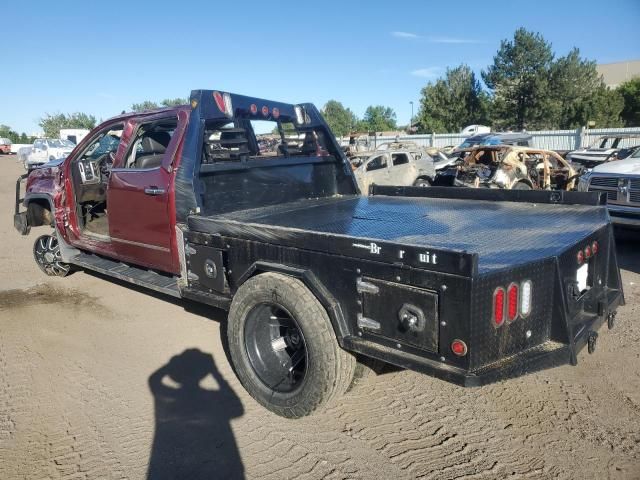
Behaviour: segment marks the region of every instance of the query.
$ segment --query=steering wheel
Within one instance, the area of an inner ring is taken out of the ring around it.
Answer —
[[[115,152],[109,152],[100,158],[99,158],[97,162],[99,166],[100,171],[103,176],[107,177],[109,176],[115,160]]]

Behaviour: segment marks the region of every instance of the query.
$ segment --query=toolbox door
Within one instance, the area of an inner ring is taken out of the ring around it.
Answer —
[[[362,281],[366,288],[361,289],[362,315],[365,319],[366,329],[371,333],[383,336],[398,342],[414,346],[434,353],[438,351],[439,328],[438,315],[438,295],[435,291],[401,284],[364,277]]]

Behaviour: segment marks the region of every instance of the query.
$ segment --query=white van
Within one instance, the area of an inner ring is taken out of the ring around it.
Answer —
[[[470,125],[466,127],[459,133],[462,135],[468,135],[470,136],[483,133],[489,133],[491,132],[491,128],[487,126],[481,125]]]

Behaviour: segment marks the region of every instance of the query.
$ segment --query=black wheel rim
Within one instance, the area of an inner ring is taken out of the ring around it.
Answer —
[[[38,238],[34,245],[34,257],[39,266],[47,275],[54,276],[64,276],[69,272],[70,266],[62,261],[59,245],[56,236],[45,235]]]
[[[292,393],[301,387],[305,379],[308,365],[308,353],[305,340],[301,329],[293,316],[281,306],[269,303],[263,303],[254,307],[247,316],[244,329],[244,339],[245,347],[249,361],[253,370],[262,383],[272,390],[282,393]]]

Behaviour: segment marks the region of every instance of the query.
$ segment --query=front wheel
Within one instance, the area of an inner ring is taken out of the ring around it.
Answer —
[[[70,270],[70,265],[62,261],[60,247],[57,238],[53,235],[42,235],[36,239],[33,249],[34,257],[38,265],[43,272],[49,276],[54,276],[63,277],[69,274]]]
[[[416,179],[413,185],[419,187],[423,187],[423,188],[427,187],[431,187],[431,181],[427,178],[420,178]]]
[[[266,408],[283,417],[299,418],[310,414],[347,390],[352,380],[356,364],[355,357],[339,347],[328,314],[318,300],[300,280],[282,274],[265,273],[254,277],[245,282],[235,295],[229,313],[227,331],[229,351],[234,368],[242,384],[252,397]]]

